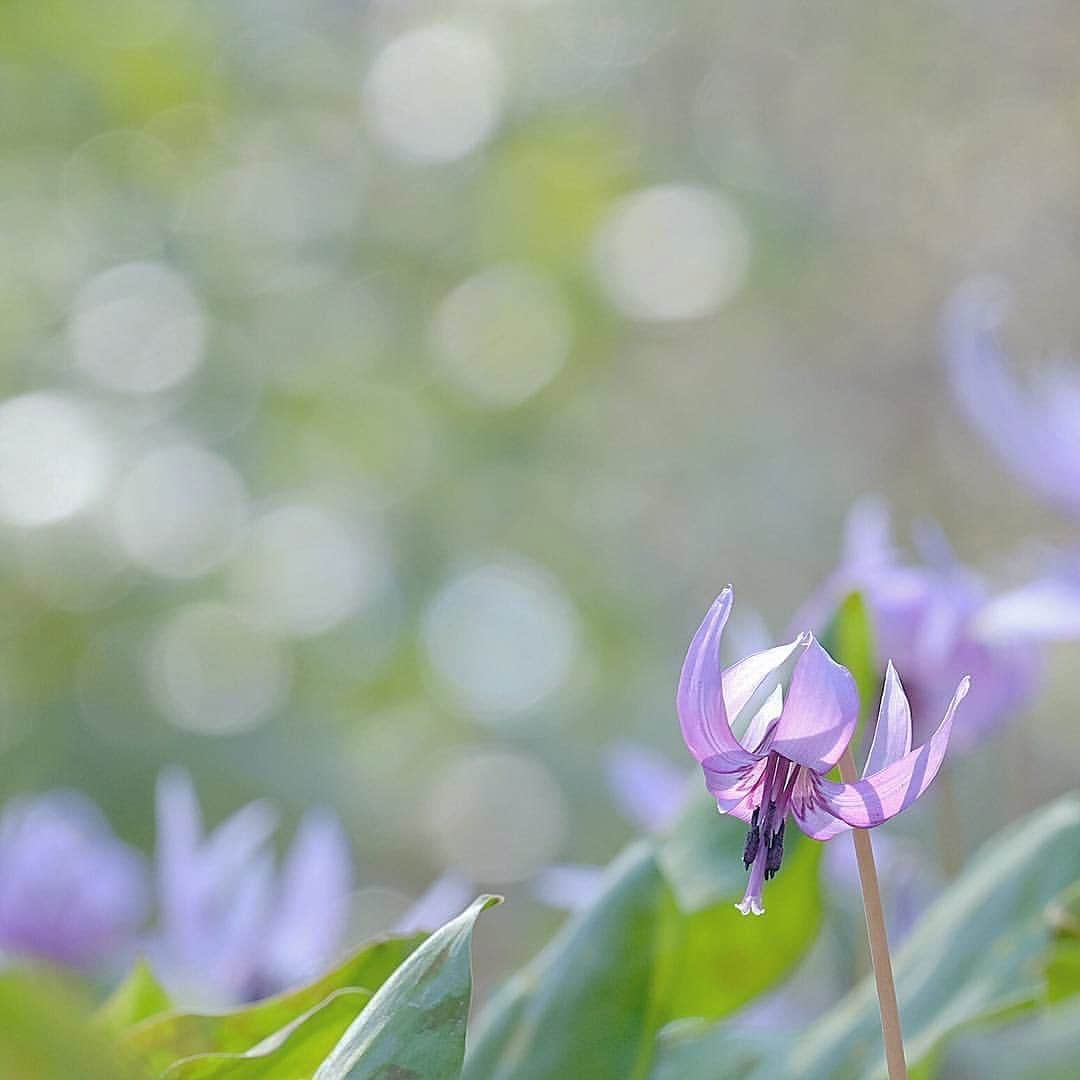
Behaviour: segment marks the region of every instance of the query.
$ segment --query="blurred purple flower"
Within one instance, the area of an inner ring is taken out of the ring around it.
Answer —
[[[939,891],[941,883],[923,855],[904,839],[885,834],[874,838],[874,857],[882,893],[887,896],[886,919],[889,942],[894,947],[900,945],[913,929],[928,905]],[[831,844],[826,847],[823,865],[824,879],[834,900],[847,907],[853,919],[862,920],[862,895],[854,849],[850,844]]]
[[[463,873],[448,871],[436,880],[405,912],[394,925],[393,932],[399,934],[409,934],[434,931],[461,913],[477,893],[471,881]]]
[[[732,590],[727,588],[714,603],[690,645],[678,686],[677,705],[683,739],[705,774],[706,786],[722,811],[749,823],[742,861],[751,875],[739,910],[763,915],[762,885],[781,869],[785,823],[789,812],[802,830],[813,839],[826,840],[849,828],[872,828],[909,807],[929,786],[940,768],[950,737],[954,714],[967,692],[970,680],[962,678],[935,732],[913,751],[911,709],[894,667],[888,665],[874,737],[861,779],[852,783],[833,782],[826,777],[847,749],[856,727],[859,703],[855,682],[847,669],[833,661],[809,632],[789,643],[751,656],[721,672],[718,646],[733,603]],[[784,695],[780,680],[792,660],[795,664]],[[741,739],[734,736],[733,719],[742,730]],[[750,714],[749,724],[742,728],[742,713]]]
[[[647,832],[658,832],[670,825],[686,803],[688,788],[686,771],[676,767],[660,754],[643,745],[626,740],[618,740],[607,752],[604,764],[607,783],[617,808],[628,821]]]
[[[316,809],[303,817],[280,876],[275,874],[274,857],[268,846],[277,824],[275,812],[264,802],[249,803],[204,839],[199,805],[189,775],[177,769],[161,774],[157,791],[159,927],[148,948],[158,975],[177,1001],[202,1007],[222,1006],[266,996],[315,976],[332,962],[344,941],[352,883],[352,869],[348,841],[336,817]]]
[[[1070,514],[1080,515],[1080,370],[1060,363],[1037,375],[1026,389],[1016,380],[1002,351],[999,334],[1007,308],[1007,288],[993,279],[973,279],[957,290],[948,306],[945,319],[945,351],[954,394],[971,422],[1010,470],[1036,492]]]
[[[73,792],[57,792],[33,798],[19,799],[8,804],[0,818],[0,954],[12,957],[35,957],[81,969],[122,965],[130,956],[147,910],[146,870],[139,854],[118,840],[97,808],[85,798]]]
[[[954,396],[972,424],[1007,467],[1019,479],[1047,501],[1071,516],[1080,517],[1080,365],[1059,363],[1033,377],[1026,388],[1015,378],[1001,345],[1000,331],[1008,305],[1008,292],[1003,283],[989,279],[973,279],[958,289],[947,307],[945,321],[945,352]],[[986,634],[1056,640],[1080,637],[1080,570],[1076,556],[1034,582],[997,598],[984,620]]]
[[[635,827],[646,832],[660,832],[673,822],[686,803],[688,792],[687,774],[662,755],[646,746],[629,740],[617,740],[604,755],[604,772],[616,809]],[[587,907],[599,893],[604,870],[601,866],[586,864],[557,864],[542,868],[532,882],[532,894],[543,904],[560,910],[577,911]]]
[[[972,689],[953,731],[953,745],[957,751],[968,750],[1029,701],[1037,687],[1041,665],[1040,649],[1023,635],[1014,634],[1000,618],[992,629],[986,625],[996,603],[981,579],[957,561],[941,532],[926,527],[920,538],[924,556],[921,564],[902,563],[891,541],[888,510],[878,499],[858,502],[849,516],[841,565],[796,615],[791,627],[810,627],[820,633],[846,595],[857,590],[863,595],[871,614],[879,656],[891,658],[903,674],[912,710],[914,739],[917,744],[929,736],[946,707],[961,676],[972,676]]]

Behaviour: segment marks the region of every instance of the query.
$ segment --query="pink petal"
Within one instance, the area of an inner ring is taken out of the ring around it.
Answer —
[[[759,757],[740,748],[734,751],[726,751],[709,757],[701,763],[705,776],[706,787],[715,798],[720,811],[725,812],[733,810],[752,792],[760,780],[767,761],[767,756]]]
[[[887,668],[875,732],[863,772],[863,776],[868,776],[899,760],[910,751],[912,726],[910,705],[893,664],[890,659]]]
[[[730,728],[722,694],[718,653],[720,637],[731,610],[733,598],[732,590],[728,586],[713,604],[691,642],[681,673],[677,694],[677,708],[684,741],[693,755],[699,762],[720,751],[741,749]]]
[[[835,783],[820,777],[814,778],[819,800],[829,812],[854,827],[866,828],[878,825],[894,816],[909,806],[926,790],[937,774],[946,752],[957,707],[967,693],[971,681],[966,676],[960,683],[939,727],[925,744],[885,768],[851,784]]]
[[[770,750],[820,773],[826,772],[834,766],[850,742],[856,726],[858,711],[858,693],[851,674],[831,658],[812,635],[808,646],[796,665],[782,713],[770,744]]]
[[[825,841],[850,828],[848,824],[832,815],[825,807],[811,775],[805,770],[800,770],[790,797],[790,809],[801,830],[812,839]]]

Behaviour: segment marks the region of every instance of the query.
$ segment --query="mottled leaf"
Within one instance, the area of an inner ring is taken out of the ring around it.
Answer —
[[[319,1068],[314,1080],[451,1080],[460,1075],[465,1049],[465,1032],[472,990],[471,939],[476,919],[483,910],[499,902],[497,897],[483,896],[458,917],[438,930],[386,981]]]
[[[198,1055],[175,1062],[163,1075],[166,1080],[296,1080],[311,1077],[373,996],[368,990],[344,989],[338,991],[282,1029],[243,1053]]]
[[[248,1051],[259,1042],[281,1029],[340,989],[353,988],[375,992],[392,973],[426,938],[421,934],[403,938],[393,938],[366,944],[330,972],[306,986],[243,1008],[214,1013],[167,1012],[153,1016],[129,1029],[122,1037],[122,1045],[137,1058],[147,1063],[155,1073],[161,1073],[177,1060],[207,1053],[236,1053]]]

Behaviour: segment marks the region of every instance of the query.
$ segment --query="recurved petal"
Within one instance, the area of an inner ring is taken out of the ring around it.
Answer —
[[[701,763],[705,776],[706,787],[716,800],[721,812],[729,812],[739,806],[760,782],[766,765],[767,757],[759,757],[739,748],[733,751],[721,752],[706,759]]]
[[[890,765],[851,784],[836,783],[820,777],[813,778],[818,803],[835,816],[855,827],[865,828],[879,825],[908,807],[927,789],[939,770],[947,748],[957,707],[967,693],[971,681],[966,676],[959,685],[939,727],[924,744]]]
[[[850,829],[849,825],[836,817],[826,809],[810,774],[804,770],[800,770],[790,797],[790,809],[801,830],[812,839],[826,841],[841,833]]]
[[[718,653],[720,637],[731,610],[733,598],[732,589],[727,587],[713,604],[691,642],[682,670],[677,691],[677,706],[683,738],[689,750],[699,762],[720,751],[741,749],[730,728],[722,692]]]
[[[818,773],[825,773],[834,766],[848,745],[855,730],[858,712],[858,694],[854,680],[846,668],[834,661],[812,635],[806,649],[796,666],[782,711],[769,746],[771,750]]]
[[[890,659],[887,668],[875,732],[863,772],[865,777],[877,772],[901,758],[910,751],[912,726],[910,705],[894,666]]]

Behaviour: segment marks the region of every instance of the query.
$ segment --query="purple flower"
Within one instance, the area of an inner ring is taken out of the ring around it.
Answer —
[[[331,963],[343,943],[353,878],[348,842],[337,819],[327,811],[311,810],[303,819],[279,876],[269,844],[276,827],[276,815],[266,803],[254,802],[241,809],[204,839],[200,809],[188,774],[175,769],[161,774],[157,790],[159,929],[148,945],[155,969],[176,1000],[201,1007],[228,1005],[268,995],[313,977]]]
[[[945,350],[954,396],[972,424],[1007,467],[1020,480],[1054,506],[1072,516],[1080,517],[1080,369],[1075,365],[1055,364],[1032,378],[1026,387],[1016,379],[1004,354],[999,333],[1007,308],[1007,290],[1001,282],[977,278],[957,290],[947,309],[945,323]],[[1080,637],[1080,560],[1075,556],[1037,580],[998,598],[984,620],[986,632],[1001,637],[1062,640]]]
[[[870,613],[880,656],[889,656],[903,673],[913,715],[914,737],[917,743],[930,736],[962,675],[971,674],[973,687],[954,732],[955,750],[969,750],[1030,700],[1039,682],[1041,651],[1027,636],[1012,632],[993,612],[1000,599],[992,598],[984,582],[956,559],[941,532],[926,527],[920,538],[925,558],[918,564],[901,561],[891,540],[887,510],[879,500],[862,500],[849,515],[841,565],[798,613],[793,625],[822,630],[846,595],[857,590],[862,594]]]
[[[605,757],[605,772],[608,786],[620,814],[645,832],[659,832],[674,821],[685,804],[687,796],[687,775],[660,754],[643,745],[627,740],[619,740],[611,746]]]
[[[396,934],[413,934],[419,932],[432,932],[451,920],[463,911],[478,893],[471,882],[462,872],[448,871],[437,879],[404,913],[394,925],[393,929]]]
[[[912,750],[911,709],[895,669],[889,662],[875,732],[861,780],[843,784],[825,778],[848,747],[855,730],[859,704],[855,682],[847,669],[833,661],[810,632],[789,643],[751,656],[720,672],[719,642],[733,602],[730,587],[719,595],[692,641],[679,680],[677,707],[684,741],[704,771],[706,786],[722,811],[749,823],[742,861],[751,874],[739,911],[763,915],[762,885],[781,869],[785,825],[789,813],[807,836],[824,841],[851,827],[874,828],[907,808],[927,789],[939,770],[950,736],[956,709],[968,691],[969,679],[962,678],[936,730],[922,745]],[[795,663],[785,694],[780,680],[791,663]]]
[[[59,792],[9,803],[0,819],[0,954],[34,957],[81,969],[92,969],[108,962],[121,962],[130,955],[147,909],[146,872],[139,854],[117,839],[97,808],[83,797],[72,792]]]
[[[947,309],[945,321],[945,350],[954,394],[972,424],[1013,473],[1036,492],[1069,514],[1080,515],[1080,373],[1073,367],[1057,364],[1037,375],[1026,388],[1017,381],[1009,367],[1000,344],[999,332],[1007,306],[1007,291],[1000,282],[977,278],[957,290]]]

